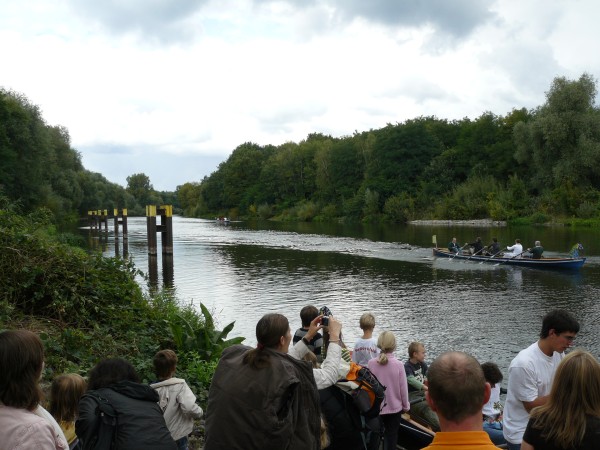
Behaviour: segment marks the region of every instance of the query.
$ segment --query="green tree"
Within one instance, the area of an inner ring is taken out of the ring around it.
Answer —
[[[184,183],[183,185],[177,186],[176,193],[178,201],[186,216],[195,216],[197,211],[201,193],[201,187],[200,183]]]
[[[143,173],[138,173],[129,176],[126,178],[127,184],[127,190],[136,200],[140,205],[144,206],[152,203],[154,190],[149,177]]]
[[[536,111],[532,120],[526,123],[522,122],[515,126],[516,159],[523,164],[528,163],[531,168],[529,174],[534,187],[541,191],[548,188],[561,186],[568,182],[575,186],[600,188],[600,111],[595,105],[597,90],[595,81],[591,75],[584,74],[576,82],[562,77],[555,78],[546,96],[546,103]]]

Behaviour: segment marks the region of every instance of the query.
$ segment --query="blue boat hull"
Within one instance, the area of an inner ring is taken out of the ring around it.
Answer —
[[[526,257],[508,258],[476,255],[472,256],[469,255],[455,254],[445,249],[437,248],[433,248],[433,256],[461,260],[467,260],[475,262],[481,262],[506,265],[547,269],[562,269],[575,270],[580,269],[584,264],[587,258],[549,258],[533,259]]]

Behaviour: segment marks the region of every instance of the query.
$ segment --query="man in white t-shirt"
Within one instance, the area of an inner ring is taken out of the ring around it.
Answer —
[[[504,412],[503,429],[509,450],[520,449],[522,438],[528,422],[531,409],[546,403],[549,394],[556,369],[564,355],[564,351],[571,346],[579,330],[579,323],[569,312],[562,310],[553,310],[544,317],[539,340],[522,351],[514,358],[509,367],[508,374],[508,389]]]

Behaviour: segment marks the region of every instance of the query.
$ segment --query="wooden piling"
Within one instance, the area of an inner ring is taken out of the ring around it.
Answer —
[[[172,221],[173,209],[172,205],[162,205],[157,209],[161,216],[161,222],[160,229],[161,233],[162,253],[168,255],[173,255],[173,232]]]
[[[146,205],[147,230],[148,252],[149,255],[157,255],[157,235],[156,212],[157,209],[155,205]]]

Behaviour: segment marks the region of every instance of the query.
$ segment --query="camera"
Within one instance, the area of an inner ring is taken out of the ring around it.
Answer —
[[[325,327],[329,325],[329,316],[332,315],[331,310],[326,306],[320,307],[319,314],[322,315],[321,321],[321,325]]]

